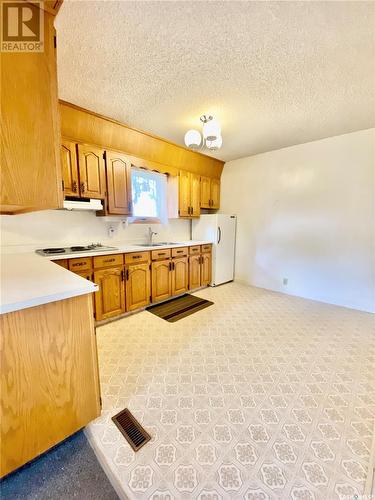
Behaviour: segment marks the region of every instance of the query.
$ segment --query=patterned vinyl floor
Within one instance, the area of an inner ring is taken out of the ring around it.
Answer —
[[[87,433],[104,455],[108,465],[130,499],[151,499],[155,500],[194,499],[206,500],[235,499],[257,500],[278,499],[311,500],[350,499],[363,493],[371,445],[375,410],[375,331],[373,315],[232,283],[217,288],[201,290],[197,295],[213,301],[215,305],[173,324],[169,323],[145,311],[97,329],[103,403],[103,415],[89,426]],[[111,421],[111,416],[127,406],[154,438],[136,454]]]

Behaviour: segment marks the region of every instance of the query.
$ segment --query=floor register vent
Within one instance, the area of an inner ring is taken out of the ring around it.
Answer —
[[[134,451],[137,451],[151,439],[151,437],[140,424],[131,413],[128,409],[125,409],[112,417],[112,420],[128,442]]]

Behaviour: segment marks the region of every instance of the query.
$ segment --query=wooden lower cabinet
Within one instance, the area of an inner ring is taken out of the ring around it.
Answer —
[[[189,258],[189,288],[190,290],[201,287],[201,256],[199,255],[191,255]]]
[[[181,294],[187,291],[189,287],[189,270],[188,257],[184,257],[182,258],[176,258],[172,260],[172,273],[171,277],[172,281],[172,295],[176,295]]]
[[[150,282],[150,266],[148,261],[147,263],[135,264],[127,266],[125,271],[126,279],[126,311],[131,311],[146,306],[150,303],[150,295],[151,291]]]
[[[172,291],[171,268],[171,259],[152,262],[151,268],[152,284],[152,302],[156,302],[167,299],[171,296]]]
[[[95,331],[93,319],[91,294],[84,295],[0,315],[1,415],[0,414],[1,438],[0,477],[6,475],[52,447],[85,426],[100,415],[100,394]]]
[[[201,258],[201,286],[206,286],[210,284],[211,280],[211,274],[212,264],[211,252],[207,253],[202,253]]]
[[[117,267],[110,268],[94,271],[94,282],[99,286],[99,290],[95,294],[95,302],[96,320],[99,321],[119,315],[125,312],[125,297],[124,274],[124,269],[122,265]]]

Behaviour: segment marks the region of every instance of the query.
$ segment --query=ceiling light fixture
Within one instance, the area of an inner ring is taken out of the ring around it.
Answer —
[[[200,148],[206,147],[210,150],[215,150],[219,149],[222,145],[221,127],[218,121],[213,116],[209,115],[203,115],[199,118],[203,124],[202,131],[202,135],[198,130],[192,129],[187,131],[184,137],[184,141],[186,146],[192,149],[196,150]]]

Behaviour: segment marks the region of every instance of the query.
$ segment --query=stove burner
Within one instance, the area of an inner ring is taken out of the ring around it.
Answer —
[[[74,247],[70,247],[70,250],[74,252],[77,251],[91,250],[90,249],[90,247],[86,246],[72,246]]]
[[[65,253],[65,249],[63,248],[46,248],[48,249],[43,249],[43,252],[48,254],[52,254]]]

